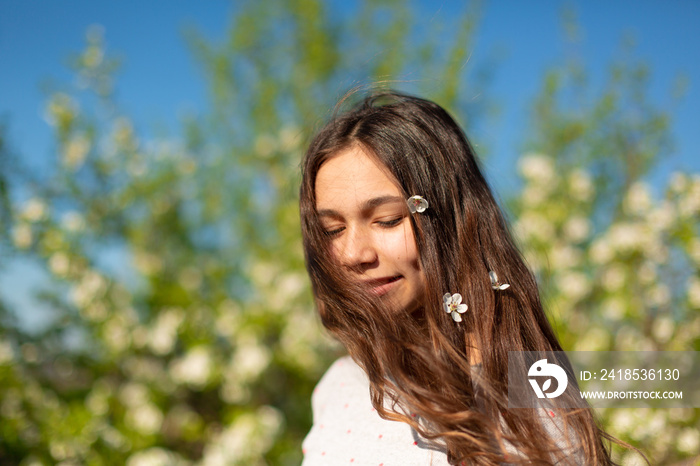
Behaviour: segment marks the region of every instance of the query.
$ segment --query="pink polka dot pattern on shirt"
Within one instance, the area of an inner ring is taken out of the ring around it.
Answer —
[[[384,419],[379,416],[376,408],[372,405],[369,390],[369,384],[363,371],[348,358],[343,358],[342,363],[338,362],[331,367],[313,392],[312,399],[314,419],[314,426],[304,442],[303,448],[304,458],[303,466],[324,466],[340,464],[362,465],[401,466],[413,464],[428,464],[432,460],[432,466],[448,466],[446,455],[423,449],[416,440],[415,433],[408,424]],[[409,448],[411,443],[417,448]],[[410,410],[406,415],[411,416]]]
[[[406,423],[381,419],[371,401],[369,390],[369,383],[363,371],[349,357],[345,357],[330,368],[313,391],[312,400],[314,411],[314,426],[305,440],[302,449],[304,456],[303,466],[325,466],[339,464],[395,466],[415,465],[449,466],[446,451],[431,448],[418,439],[414,430]],[[550,406],[542,406],[539,415],[544,426],[558,442],[561,436],[556,432],[558,417]],[[406,415],[418,422],[420,415],[407,411]],[[504,455],[504,460],[508,463],[508,456]],[[410,449],[409,443],[416,447]],[[384,464],[383,459],[390,462]]]

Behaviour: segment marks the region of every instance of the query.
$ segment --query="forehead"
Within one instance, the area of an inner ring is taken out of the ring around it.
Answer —
[[[334,209],[340,206],[350,207],[379,196],[401,196],[400,191],[387,169],[360,147],[356,146],[341,151],[324,162],[317,173],[315,185],[315,192],[317,209]]]

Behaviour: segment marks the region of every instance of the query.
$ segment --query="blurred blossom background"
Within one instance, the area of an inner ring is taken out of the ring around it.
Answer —
[[[3,1],[0,9],[0,463],[24,465],[296,465],[302,460],[301,441],[311,425],[310,394],[321,373],[342,351],[319,328],[304,267],[297,206],[300,160],[306,143],[345,90],[377,81],[430,98],[451,110],[472,139],[529,262],[539,278],[548,311],[566,350],[700,350],[700,133],[698,129],[700,66],[696,58],[700,5],[693,2],[424,2],[286,0],[149,3]],[[597,412],[608,432],[644,450],[655,464],[696,464],[700,450],[699,409],[603,409]],[[616,449],[615,456],[625,465],[642,464],[636,454]]]

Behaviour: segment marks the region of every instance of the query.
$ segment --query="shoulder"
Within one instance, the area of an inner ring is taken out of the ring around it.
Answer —
[[[587,460],[584,455],[584,449],[576,432],[566,421],[566,410],[557,408],[547,401],[541,401],[537,407],[528,409],[539,423],[544,431],[551,441],[554,449],[551,453],[550,460],[552,465],[561,465],[571,466],[588,464]],[[508,457],[516,461],[526,461],[527,459],[524,453],[520,452],[511,442],[505,441],[505,449]],[[511,464],[510,460],[505,464]],[[502,417],[500,422],[504,423]]]
[[[315,419],[321,415],[331,406],[349,398],[354,398],[358,397],[364,400],[369,400],[369,383],[367,377],[362,369],[349,356],[345,356],[338,359],[331,365],[316,386],[312,395],[312,406]]]
[[[367,378],[364,372],[353,360],[350,356],[345,356],[336,360],[327,370],[317,385],[318,390],[331,388],[336,383],[347,381],[354,384],[364,384],[368,383]]]
[[[430,464],[437,466],[448,466],[447,457],[445,452],[435,450],[429,445],[406,423],[387,420],[379,416],[371,402],[369,381],[363,370],[349,357],[343,357],[331,365],[317,385],[312,395],[313,415],[313,425],[302,445],[304,457],[303,466],[325,466],[329,464],[383,464],[387,466],[422,466]]]
[[[558,453],[553,456],[554,464],[581,465],[587,464],[584,455],[584,450],[579,438],[573,428],[569,426],[564,418],[565,412],[550,406],[545,405],[537,408],[538,415],[541,423],[547,433],[554,442],[558,448]]]

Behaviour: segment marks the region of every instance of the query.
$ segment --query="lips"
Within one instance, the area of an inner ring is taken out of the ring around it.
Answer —
[[[383,295],[387,293],[397,284],[399,280],[403,278],[401,275],[385,277],[369,280],[365,282],[370,288],[371,292],[379,296]]]

